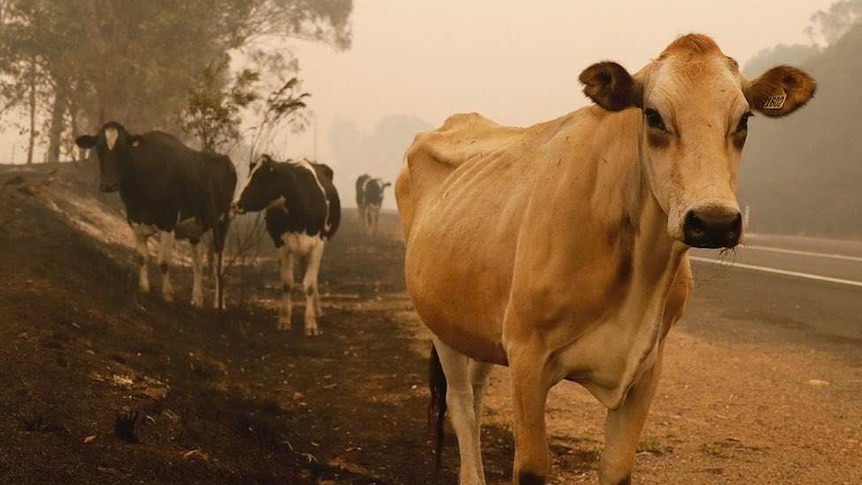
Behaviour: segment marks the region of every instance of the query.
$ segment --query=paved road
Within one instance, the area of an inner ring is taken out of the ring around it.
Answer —
[[[694,312],[693,318],[687,318],[694,328],[709,332],[722,322],[730,321],[752,326],[758,325],[785,330],[784,336],[791,335],[814,345],[837,342],[857,347],[862,356],[862,242],[856,242],[796,237],[748,235],[744,245],[731,252],[691,250],[696,288],[690,309]]]

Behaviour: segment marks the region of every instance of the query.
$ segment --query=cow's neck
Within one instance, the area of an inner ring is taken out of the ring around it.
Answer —
[[[685,246],[672,240],[667,234],[667,217],[654,197],[641,164],[640,147],[636,139],[619,141],[621,132],[631,137],[640,129],[640,112],[607,115],[602,122],[610,124],[610,129],[598,129],[593,140],[600,156],[593,157],[588,171],[595,174],[590,195],[589,214],[583,214],[584,219],[574,222],[571,230],[578,231],[578,223],[591,225],[589,231],[580,231],[594,236],[586,245],[596,250],[591,251],[593,272],[587,276],[595,279],[595,268],[610,268],[602,281],[606,288],[601,305],[606,311],[596,315],[591,329],[575,338],[564,352],[569,377],[581,382],[606,405],[614,407],[621,402],[630,386],[655,359],[664,333],[664,304],[685,252]]]

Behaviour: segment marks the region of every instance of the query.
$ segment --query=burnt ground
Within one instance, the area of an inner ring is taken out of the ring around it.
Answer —
[[[275,331],[278,270],[266,241],[252,264],[230,268],[228,312],[196,311],[186,303],[190,295],[190,268],[181,266],[174,271],[177,304],[160,301],[158,271],[151,265],[152,295],[138,296],[131,236],[117,208],[116,197],[95,194],[91,167],[0,168],[0,386],[0,484],[416,484],[457,482],[457,450],[450,431],[442,470],[435,480],[425,419],[428,340],[404,292],[401,265],[403,251],[394,214],[383,219],[383,236],[372,240],[359,232],[354,212],[345,211],[343,227],[325,253],[321,282],[324,311],[320,338],[302,336],[302,301],[297,294],[293,332]],[[665,371],[637,459],[636,483],[857,483],[862,481],[862,375],[858,342],[842,342],[815,350],[745,321],[718,315],[709,299],[696,297],[690,308],[691,318],[670,336]],[[575,384],[557,387],[548,402],[556,483],[593,483],[601,445],[603,410]],[[484,449],[489,485],[509,482],[512,447],[505,369],[493,372],[484,432]],[[720,321],[723,326],[703,326],[703,319]]]

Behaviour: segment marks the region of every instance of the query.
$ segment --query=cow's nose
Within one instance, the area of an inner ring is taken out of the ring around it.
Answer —
[[[114,192],[119,189],[119,185],[117,184],[110,184],[100,183],[100,190],[103,192],[108,192],[106,193]]]
[[[238,202],[235,201],[231,203],[230,208],[230,212],[231,216],[236,216],[234,215],[242,214],[243,212],[240,208]]]
[[[737,209],[719,206],[709,206],[704,208],[689,210],[684,219],[683,232],[684,238],[683,242],[691,247],[704,248],[732,248],[738,244],[742,233],[742,218],[740,213]]]

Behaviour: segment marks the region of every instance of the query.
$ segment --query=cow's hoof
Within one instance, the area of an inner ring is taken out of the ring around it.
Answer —
[[[321,333],[319,329],[315,326],[316,327],[306,327],[305,330],[305,335],[308,336],[317,336],[321,335]]]
[[[280,318],[279,321],[278,326],[278,330],[285,331],[291,330],[292,329],[292,325],[290,319]]]
[[[193,298],[191,302],[191,305],[196,308],[202,309],[204,306],[202,297],[198,298]]]

